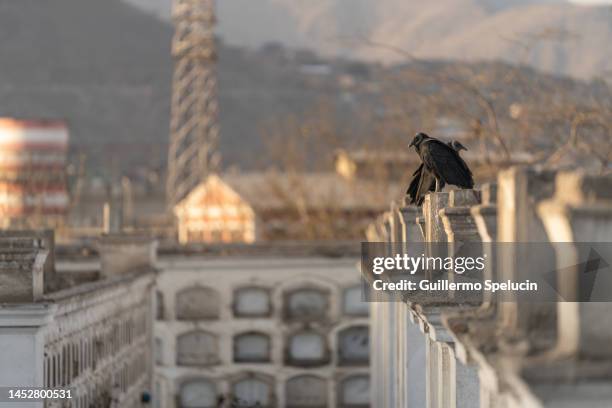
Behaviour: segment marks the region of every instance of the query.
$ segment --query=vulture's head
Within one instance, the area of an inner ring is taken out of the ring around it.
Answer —
[[[425,140],[430,139],[430,138],[427,134],[420,132],[418,133],[417,133],[412,141],[409,146],[410,147],[414,146],[417,150],[418,150],[420,146]]]
[[[450,143],[450,145],[455,151],[460,152],[461,150],[465,150],[467,151],[468,149],[458,141],[454,140]]]

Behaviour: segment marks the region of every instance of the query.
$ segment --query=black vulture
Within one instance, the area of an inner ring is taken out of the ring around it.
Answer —
[[[423,172],[423,165],[422,163],[413,174],[413,177],[406,192],[410,199],[410,204],[421,205],[425,196],[429,191],[434,192],[435,190],[435,178],[432,173],[426,170]],[[454,140],[447,143],[447,144],[456,151],[466,150],[468,149],[458,141]],[[440,189],[444,188],[445,182],[441,181]]]
[[[453,185],[463,188],[473,188],[474,184],[472,173],[463,159],[459,156],[459,152],[462,148],[465,149],[459,142],[452,142],[448,144],[422,133],[418,133],[409,146],[414,146],[422,161],[422,166],[414,173],[415,178],[420,171],[420,176],[415,187],[415,179],[413,179],[407,193],[411,196],[411,202],[420,205],[424,197],[431,189],[432,182],[434,186],[433,191],[440,191],[447,184]]]

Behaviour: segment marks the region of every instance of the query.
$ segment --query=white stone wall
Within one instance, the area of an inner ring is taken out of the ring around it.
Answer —
[[[437,299],[408,299],[401,301],[372,303],[372,405],[385,408],[516,408],[578,407],[601,408],[612,406],[610,328],[612,309],[611,303],[559,302],[492,302],[490,296],[460,307]],[[517,167],[500,172],[497,185],[484,186],[482,191],[463,190],[428,194],[422,209],[394,204],[369,230],[371,242],[387,242],[387,248],[399,240],[406,251],[422,241],[447,243],[450,249],[460,242],[483,242],[483,252],[492,254],[490,242],[540,243],[542,250],[555,251],[553,259],[559,273],[567,273],[567,268],[578,263],[576,243],[609,242],[612,238],[612,177],[574,172],[559,172],[522,167]],[[543,265],[537,256],[530,258],[501,250],[488,260],[483,274],[488,278],[518,279],[525,276],[526,266]],[[569,286],[563,294],[569,299],[578,299],[577,286]]]
[[[226,407],[234,397],[265,397],[262,407],[369,407],[369,306],[362,301],[358,259],[313,256],[295,257],[279,255],[277,250],[274,255],[202,257],[183,254],[158,259],[156,271],[140,272],[102,273],[102,279],[44,295],[38,303],[0,307],[0,378],[15,378],[15,385],[30,385],[51,388],[71,388],[75,395],[71,401],[44,403],[48,407],[191,407],[218,406],[217,398],[224,397]],[[59,273],[99,269],[101,263],[92,259],[75,263],[71,261],[58,264]],[[184,395],[199,398],[208,392],[214,398],[208,404],[193,404],[181,400]],[[245,301],[239,304],[239,294],[247,293],[246,289],[258,289]],[[149,391],[153,394],[150,405],[140,401]],[[262,293],[269,304],[269,313],[261,303]],[[15,370],[15,357],[24,362]],[[247,316],[257,310],[265,312],[259,316]],[[33,403],[32,407],[43,408],[43,403]]]
[[[69,402],[48,404],[49,407],[69,406],[76,408],[105,407],[141,407],[141,394],[150,390],[151,364],[150,358],[151,348],[153,273],[111,281],[94,282],[48,296],[45,300],[54,304],[55,308],[51,323],[46,326],[44,332],[44,351],[42,369],[44,387],[52,388],[70,388],[74,390],[74,398]]]
[[[196,379],[205,379],[213,383],[217,394],[227,396],[233,392],[232,385],[244,378],[263,378],[271,387],[274,402],[269,406],[283,407],[290,406],[285,391],[287,381],[301,375],[313,375],[325,381],[326,390],[325,401],[327,407],[340,406],[341,382],[354,375],[369,375],[369,364],[342,365],[339,359],[338,333],[347,328],[370,325],[368,316],[348,316],[342,311],[343,290],[360,284],[357,259],[291,258],[187,258],[161,259],[161,272],[157,279],[158,298],[163,302],[163,314],[155,323],[155,341],[161,348],[158,355],[159,361],[155,368],[154,388],[160,407],[180,407],[181,385]],[[214,335],[218,343],[218,363],[207,366],[182,366],[177,364],[177,337],[192,330],[202,330]],[[329,358],[328,362],[306,366],[290,366],[286,360],[289,335],[308,328],[324,336]],[[177,321],[177,295],[187,288],[200,287],[216,290],[220,304],[218,317],[191,321]],[[325,309],[325,317],[311,321],[286,321],[286,294],[301,288],[318,288],[329,294],[329,301]],[[234,361],[233,339],[240,333],[257,332],[268,334],[271,343],[269,363],[239,363]],[[234,314],[235,290],[249,286],[268,289],[272,306],[271,315],[255,318],[240,318]],[[364,383],[357,380],[351,383],[356,391]],[[355,396],[358,391],[346,394]]]

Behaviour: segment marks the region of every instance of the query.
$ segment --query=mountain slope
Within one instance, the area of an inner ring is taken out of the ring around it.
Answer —
[[[89,171],[107,176],[120,171],[131,171],[140,166],[162,167],[165,161],[168,137],[172,68],[170,49],[172,30],[168,23],[118,0],[55,0],[51,2],[36,0],[0,0],[0,116],[67,118],[70,124],[72,153],[85,153]],[[379,120],[384,116],[387,97],[394,95],[400,99],[395,105],[412,112],[428,100],[420,96],[436,89],[436,71],[453,69],[491,77],[494,84],[513,69],[503,64],[451,64],[438,61],[408,66],[408,70],[424,70],[418,76],[420,80],[407,89],[386,82],[397,68],[320,58],[313,54],[271,47],[257,52],[218,44],[218,67],[221,132],[220,147],[225,165],[239,165],[245,168],[270,165],[265,154],[266,142],[261,136],[261,125],[272,120],[284,120],[307,116],[315,122],[319,116],[334,123],[311,124],[322,128],[321,134],[337,133],[353,141],[376,134]],[[544,75],[528,69],[524,74],[534,82],[524,88],[549,97],[558,89],[587,100],[598,89],[607,94],[605,87]],[[509,99],[502,109],[523,97],[503,89]],[[397,131],[400,136],[412,131],[404,122]],[[419,92],[402,97],[413,88],[420,88]],[[513,9],[501,9],[495,13],[511,13]],[[520,85],[512,84],[509,89],[515,93]],[[316,20],[319,12],[315,9],[310,17]],[[292,131],[282,128],[278,131],[284,135]],[[428,9],[432,12],[443,13],[441,9]],[[474,28],[473,36],[483,35]],[[322,115],[308,115],[316,110]],[[391,85],[388,94],[382,90]],[[484,11],[474,7],[474,13]]]
[[[397,62],[403,59],[403,55],[363,44],[363,38],[401,48],[419,57],[474,60],[481,59],[501,59],[511,62],[525,63],[550,72],[586,78],[605,74],[612,69],[612,47],[606,46],[612,39],[612,6],[579,6],[556,0],[439,0],[428,2],[413,0],[313,0],[306,1],[286,0],[217,0],[219,20],[218,33],[226,42],[242,46],[257,47],[269,41],[281,42],[292,47],[307,47],[327,55],[356,57],[364,59]],[[127,0],[168,19],[171,0]],[[516,42],[531,43],[527,53]],[[548,33],[547,38],[542,38],[542,33]]]
[[[0,116],[66,118],[70,123],[72,153],[84,153],[90,170],[108,175],[123,167],[147,166],[160,167],[165,162],[168,137],[172,72],[173,68],[170,47],[173,30],[170,24],[118,0],[56,0],[52,1],[28,0],[0,0]],[[334,91],[305,86],[295,67],[289,68],[269,63],[255,55],[219,44],[219,90],[222,136],[219,144],[226,164],[242,163],[248,166],[257,160],[254,146],[262,146],[257,137],[260,123],[271,118],[305,111],[324,95]]]
[[[431,21],[440,22],[441,25],[456,25],[450,22],[459,16],[450,15],[449,11],[443,11],[446,18],[428,16],[423,24],[431,30],[423,32],[414,24],[406,25],[398,24],[393,27],[384,27],[374,33],[374,38],[389,38],[391,44],[409,49],[417,56],[428,58],[454,58],[472,60],[499,58],[513,63],[527,63],[539,69],[559,74],[568,74],[583,78],[603,74],[612,68],[612,49],[608,45],[612,37],[612,7],[582,7],[564,4],[547,5],[537,4],[508,9],[480,18],[448,35],[436,36],[435,27],[431,28]],[[380,50],[377,55],[384,58],[384,53]],[[362,56],[366,51],[360,50]]]
[[[120,145],[128,142],[134,144],[161,140],[162,135],[167,134],[171,69],[170,51],[171,27],[155,18],[117,0],[56,0],[49,2],[34,0],[1,0],[0,5],[0,116],[35,117],[60,117],[69,120],[73,151],[86,151],[91,167],[100,168],[110,163],[103,161],[126,148]],[[134,161],[145,161],[158,146],[145,144],[147,148],[133,151]],[[104,158],[103,151],[111,153]]]

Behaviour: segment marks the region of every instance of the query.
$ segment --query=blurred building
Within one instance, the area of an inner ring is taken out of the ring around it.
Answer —
[[[94,238],[105,231],[105,228],[112,226],[115,230],[149,234],[158,237],[174,237],[174,218],[167,209],[164,181],[160,170],[145,168],[138,168],[136,172],[113,182],[101,177],[80,177],[72,184],[72,199],[70,211],[67,220],[69,228],[63,232],[62,241],[66,242],[77,242],[81,239]]]
[[[361,301],[360,275],[356,267],[359,246],[348,244],[303,245],[297,244],[163,247],[157,260],[156,243],[148,238],[122,235],[102,236],[95,251],[74,245],[55,248],[50,234],[33,231],[3,232],[0,241],[0,384],[72,389],[72,401],[46,401],[44,407],[100,408],[117,407],[125,408],[268,407],[369,407],[369,321],[367,304]]]
[[[0,118],[0,218],[3,227],[54,227],[62,224],[68,210],[69,200],[66,183],[66,168],[69,134],[67,124],[60,120],[24,120],[8,118]]]
[[[411,152],[407,148],[402,151],[381,150],[377,151],[363,150],[348,150],[340,149],[336,151],[334,158],[334,164],[336,173],[347,179],[368,179],[391,180],[399,180],[405,178],[411,167],[417,167],[420,160],[416,154]]]
[[[72,264],[56,274],[53,259],[54,252],[53,241],[47,235],[33,231],[5,232],[0,237],[0,366],[0,381],[4,386],[59,388],[71,390],[71,400],[45,401],[44,407],[100,408],[105,407],[142,407],[141,402],[149,396],[151,373],[151,310],[154,281],[152,249],[150,240],[129,240],[109,236],[103,240],[100,247],[102,268],[90,268]],[[34,402],[26,406],[43,408],[43,402]]]
[[[174,208],[178,223],[178,234],[180,243],[195,242],[245,242],[326,238],[335,239],[358,239],[362,237],[368,224],[385,206],[385,200],[397,197],[401,189],[397,183],[377,183],[371,180],[349,180],[336,173],[302,173],[290,174],[274,172],[258,173],[211,175]]]
[[[221,400],[238,407],[369,407],[369,330],[368,303],[361,301],[361,288],[355,258],[331,258],[316,254],[295,253],[292,257],[264,254],[255,256],[203,257],[161,259],[161,272],[157,280],[157,300],[155,328],[155,394],[159,396],[156,407],[214,407]]]
[[[434,255],[435,242],[448,246],[449,250],[471,245],[487,258],[481,277],[453,270],[434,273],[436,280],[457,282],[459,275],[480,281],[519,282],[534,278],[533,270],[550,271],[556,282],[564,282],[555,290],[564,295],[557,302],[523,298],[519,291],[509,291],[499,297],[485,290],[463,295],[456,291],[421,293],[376,293],[376,302],[371,303],[372,402],[381,408],[441,407],[484,408],[612,407],[612,346],[611,304],[584,291],[586,279],[578,276],[592,272],[585,266],[593,262],[608,276],[612,236],[612,175],[596,175],[578,171],[564,171],[518,166],[499,172],[496,183],[484,185],[481,190],[459,190],[427,194],[422,209],[395,201],[368,232],[370,242],[387,242],[383,250],[392,257],[397,252],[409,254],[421,253],[424,243],[426,256]],[[599,275],[595,286],[609,295],[610,281]],[[538,245],[535,250],[525,251],[520,244]],[[418,271],[424,277],[432,277],[432,271]],[[600,254],[590,246],[597,240]],[[498,246],[497,243],[517,243],[512,246]]]
[[[336,173],[349,180],[374,180],[385,183],[389,181],[398,182],[403,186],[407,186],[410,178],[421,162],[417,154],[407,148],[399,151],[389,150],[348,150],[340,149],[335,153],[334,164]],[[518,164],[526,164],[533,163],[536,159],[532,153],[523,151],[511,151],[509,158],[497,149],[487,145],[485,150],[480,143],[472,142],[473,143],[464,142],[470,149],[459,153],[469,164],[477,182],[490,181],[495,178],[499,169]],[[465,141],[465,135],[459,133],[455,134],[441,132],[441,139],[446,141],[455,140]]]

